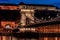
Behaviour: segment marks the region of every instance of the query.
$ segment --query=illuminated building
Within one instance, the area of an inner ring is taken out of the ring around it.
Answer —
[[[17,24],[19,18],[20,20],[20,15],[18,7],[18,5],[14,4],[0,4],[0,25],[1,27],[0,28],[4,29],[8,23],[11,27],[10,28],[10,29],[15,28],[17,26],[19,26]]]
[[[38,34],[39,32],[39,40],[58,40],[59,39],[60,40],[60,37],[56,37],[59,36],[60,30],[59,25],[60,27],[60,22],[59,24],[60,20],[59,19],[60,15],[60,11],[57,7],[49,5],[36,5],[28,4],[24,5],[26,4],[14,5],[9,5],[5,4],[3,5],[1,4],[0,8],[1,8],[0,12],[2,13],[0,14],[4,16],[1,16],[1,26],[2,28],[6,28],[6,24],[10,24],[11,26],[11,28],[15,28],[15,26],[17,26],[20,31],[21,32],[32,32],[30,31],[35,32],[35,30]],[[5,15],[1,14],[3,13],[7,14]],[[21,12],[21,16],[20,14]],[[55,34],[55,38],[54,36]],[[13,16],[13,14],[14,14],[14,15]],[[16,15],[17,15],[17,16],[16,17]],[[21,17],[21,18],[20,19],[20,17]],[[16,20],[16,18],[17,18],[17,19]],[[17,25],[17,24],[18,24],[19,25]],[[18,27],[18,26],[19,26],[20,27]],[[20,28],[21,27],[23,28]],[[28,35],[29,35],[29,34],[28,33]],[[30,35],[31,37],[31,34]]]
[[[21,26],[25,26],[23,28],[23,31],[27,29],[24,29],[25,28],[37,28],[34,30],[38,32],[36,33],[39,33],[39,40],[60,40],[60,36],[59,38],[60,34],[59,36],[60,30],[60,19],[59,21],[60,17],[60,12],[58,8],[54,6],[48,5],[36,5],[32,4],[34,5],[30,4],[21,4],[20,3],[19,8],[21,11],[19,12],[23,15],[20,16],[22,16],[20,22],[21,20],[22,25],[21,23]],[[30,20],[27,21],[26,18],[27,20],[27,16],[29,20],[30,18]],[[29,15],[26,15],[27,14]],[[32,21],[32,22],[31,23],[31,21]],[[28,22],[30,23],[27,23]],[[21,30],[22,30],[22,29],[21,28]]]

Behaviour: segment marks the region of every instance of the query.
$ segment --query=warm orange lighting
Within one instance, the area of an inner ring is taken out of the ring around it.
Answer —
[[[42,26],[38,28],[37,27],[37,32],[46,33],[60,33],[60,25],[59,27],[60,24],[56,24],[58,25],[52,25]]]
[[[10,27],[13,28],[15,27],[15,22],[13,21],[1,21],[1,27],[6,28],[4,27],[8,24],[12,26]]]
[[[0,10],[18,10],[18,6],[0,6]]]
[[[34,10],[26,9],[21,9],[21,11],[26,12],[31,12],[29,11],[34,12]]]
[[[36,29],[34,28],[19,28],[20,32],[31,31],[32,32],[36,32]]]

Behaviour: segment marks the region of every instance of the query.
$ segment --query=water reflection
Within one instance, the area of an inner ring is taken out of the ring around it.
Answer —
[[[30,38],[31,39],[27,38],[22,38],[11,36],[0,36],[0,40],[36,40],[38,39]]]

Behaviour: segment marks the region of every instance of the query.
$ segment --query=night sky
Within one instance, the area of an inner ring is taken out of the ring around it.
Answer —
[[[7,3],[18,4],[21,2],[23,2],[27,4],[47,4],[56,6],[60,8],[60,0],[0,0],[0,3]]]

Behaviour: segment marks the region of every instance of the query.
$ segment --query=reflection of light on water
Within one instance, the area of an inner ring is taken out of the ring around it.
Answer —
[[[19,40],[17,38],[10,36],[2,36],[2,40]]]
[[[11,40],[11,38],[7,36],[0,36],[2,38],[0,40]]]
[[[44,40],[48,40],[47,36],[46,38],[45,36]]]
[[[0,40],[37,40],[39,39],[30,38],[32,39],[26,38],[21,38],[10,36],[0,36]],[[60,40],[60,37],[40,37],[39,40]]]
[[[0,36],[0,40],[11,40],[11,36]]]
[[[2,38],[3,40],[7,40],[6,36],[3,36]]]
[[[10,36],[0,36],[0,40],[39,40],[37,39],[31,38],[33,39],[25,38],[21,38]]]
[[[19,40],[17,38],[13,37],[12,40]]]
[[[6,40],[6,37],[5,36],[1,36],[1,39],[0,40]]]

